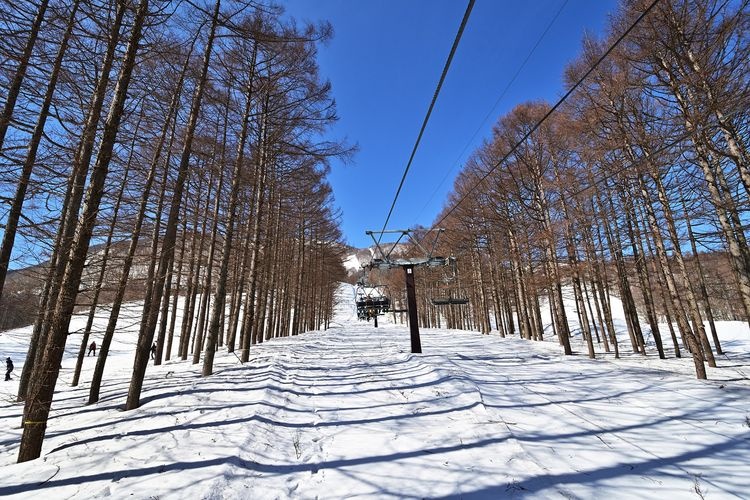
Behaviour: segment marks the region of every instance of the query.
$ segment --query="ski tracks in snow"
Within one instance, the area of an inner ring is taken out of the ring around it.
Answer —
[[[233,471],[214,484],[208,498],[240,498],[250,490],[256,498],[438,498],[443,497],[496,498],[500,497],[635,498],[660,494],[687,499],[698,494],[730,498],[747,485],[742,473],[743,433],[736,424],[743,413],[742,395],[736,392],[717,400],[717,388],[647,370],[625,370],[612,377],[610,362],[561,357],[553,350],[514,339],[501,340],[473,333],[423,330],[424,355],[407,353],[408,331],[391,325],[375,329],[367,323],[349,323],[339,330],[276,341],[262,348],[270,357],[268,370],[273,376],[264,396],[268,401],[241,430],[248,435],[238,451],[239,462],[227,466]],[[711,418],[717,404],[725,405],[725,417],[706,429],[705,420]],[[718,461],[730,477],[721,478],[714,454],[729,454]],[[739,446],[726,448],[728,440]]]
[[[248,487],[260,498],[338,498],[357,497],[419,498],[469,494],[476,487],[489,488],[501,481],[504,494],[515,494],[514,479],[529,471],[543,475],[545,469],[531,458],[512,436],[509,427],[484,407],[481,391],[468,379],[455,370],[446,369],[429,356],[413,356],[399,346],[403,329],[373,329],[370,325],[349,325],[346,335],[311,334],[301,342],[285,344],[273,359],[278,385],[267,397],[279,401],[275,426],[266,429],[263,424],[272,416],[262,413],[244,429],[249,434],[269,436],[264,439],[287,444],[291,449],[266,452],[266,473],[256,474]],[[211,498],[230,498],[235,487],[222,483],[213,488],[223,492]],[[241,455],[246,462],[260,450],[248,440]],[[419,477],[430,478],[420,484],[414,481]]]
[[[531,349],[519,350],[512,356],[513,340],[505,340],[506,354],[496,351],[493,356],[454,355],[445,358],[461,375],[472,380],[489,413],[505,419],[509,429],[529,457],[546,471],[543,476],[530,476],[516,485],[528,494],[555,491],[568,498],[573,497],[611,496],[623,498],[641,498],[657,494],[678,498],[710,493],[725,498],[736,498],[748,487],[738,464],[746,464],[748,457],[747,434],[740,425],[746,410],[746,389],[724,394],[716,388],[647,369],[622,371],[613,376],[611,363],[544,355]],[[707,459],[713,454],[725,454],[729,449],[735,458],[727,456],[718,468],[716,460]],[[717,404],[722,405],[723,419],[715,420]],[[471,343],[472,334],[464,333]]]
[[[471,394],[475,397],[478,404],[474,409],[476,416],[475,424],[491,426],[491,433],[503,434],[507,433],[507,444],[511,450],[511,455],[506,462],[506,469],[510,476],[504,490],[510,496],[523,493],[527,489],[519,485],[519,481],[531,474],[538,476],[548,476],[552,471],[545,465],[546,461],[536,456],[517,437],[513,429],[518,422],[506,420],[504,413],[491,404],[485,404],[485,395],[473,375],[479,371],[476,362],[461,364],[460,359],[471,359],[460,355],[456,356],[442,356],[427,357],[434,365],[443,366],[442,370],[452,378],[465,390],[465,394]],[[575,494],[558,485],[554,489],[558,495],[568,498],[578,498]],[[502,377],[501,373],[494,373],[492,377]]]
[[[63,388],[58,392],[45,446],[44,460],[12,465],[11,450],[0,454],[5,463],[0,479],[0,493],[26,498],[100,497],[241,499],[446,498],[700,498],[732,498],[749,492],[750,439],[747,385],[731,382],[701,382],[647,367],[625,366],[579,356],[563,357],[553,345],[452,330],[422,330],[423,355],[410,354],[408,328],[391,324],[386,316],[379,327],[355,320],[348,288],[342,286],[337,321],[331,330],[275,340],[251,348],[251,362],[241,366],[233,354],[217,353],[214,376],[203,378],[195,366],[177,362],[150,369],[139,410],[121,412],[118,405],[126,393],[132,360],[114,358],[100,404],[84,408],[85,388]],[[1,420],[9,425],[2,437],[7,445],[17,441],[19,408],[2,409]]]

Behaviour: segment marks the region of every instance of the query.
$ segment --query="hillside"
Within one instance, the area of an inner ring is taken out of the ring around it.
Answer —
[[[93,357],[86,362],[83,388],[68,388],[73,355],[66,355],[41,460],[15,465],[21,407],[11,402],[17,380],[3,384],[0,417],[0,496],[15,498],[61,497],[96,498],[105,496],[143,498],[500,498],[504,497],[631,498],[743,498],[750,489],[750,408],[750,363],[746,327],[721,324],[731,363],[711,371],[708,383],[663,369],[688,367],[689,360],[674,360],[674,366],[638,358],[618,360],[562,356],[555,342],[534,343],[454,330],[422,330],[423,355],[410,355],[408,328],[381,321],[381,329],[355,319],[351,287],[343,286],[333,329],[254,345],[250,363],[242,366],[233,354],[218,353],[215,375],[204,379],[190,362],[171,362],[149,369],[141,409],[121,412],[132,364],[133,329],[124,324],[110,361],[102,399],[97,406],[84,406]],[[0,334],[0,348],[18,357],[23,351],[24,328]],[[138,304],[130,304],[130,320],[137,316]]]
[[[381,251],[374,245],[364,248],[358,248],[350,247],[347,254],[343,260],[344,266],[347,271],[349,276],[359,276],[362,272],[362,266],[369,264],[373,258],[382,258]],[[384,252],[392,252],[392,256],[403,255],[409,250],[410,245],[402,243],[396,244],[383,242],[380,249]]]

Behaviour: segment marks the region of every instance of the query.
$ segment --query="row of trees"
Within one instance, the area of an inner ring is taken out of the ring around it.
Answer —
[[[44,261],[36,289],[40,302],[18,395],[25,403],[19,462],[39,457],[66,341],[81,340],[73,384],[77,384],[97,305],[111,301],[90,390],[89,404],[98,401],[104,369],[124,300],[138,296],[144,303],[126,409],[138,408],[152,343],[157,343],[156,364],[175,356],[202,363],[202,375],[212,375],[215,351],[222,345],[247,362],[251,344],[326,326],[332,314],[335,287],[345,274],[341,261],[341,235],[326,178],[328,159],[348,155],[345,145],[323,141],[321,135],[336,118],[329,84],[320,79],[316,63],[316,45],[332,36],[329,24],[299,26],[277,7],[246,1],[216,1],[205,4],[144,0],[50,2],[42,0],[0,6],[0,87],[3,99],[0,132],[3,239],[0,254],[0,299],[12,256]],[[70,332],[70,318],[77,309],[89,314],[84,331]],[[176,323],[178,303],[185,309],[181,324]]]
[[[571,354],[571,324],[579,326],[590,356],[595,357],[597,343],[618,356],[620,347],[612,314],[611,295],[621,298],[631,350],[646,355],[649,331],[658,356],[691,354],[698,379],[706,377],[705,363],[716,366],[716,355],[722,353],[715,325],[716,318],[750,320],[750,248],[747,241],[750,194],[750,38],[748,1],[662,0],[559,108],[529,135],[551,108],[544,102],[523,103],[498,120],[491,137],[467,160],[439,221],[447,229],[445,248],[459,252],[459,283],[471,292],[471,307],[458,306],[454,321],[487,332],[494,326],[505,336],[517,332],[526,339],[543,339],[544,332],[539,303],[548,303],[554,333],[567,354]],[[569,86],[574,84],[648,5],[641,0],[623,0],[611,21],[611,34],[603,39],[585,39],[581,55],[565,72]],[[575,302],[576,318],[569,318],[563,303],[566,293]],[[425,275],[425,286],[435,289],[435,276]],[[428,310],[422,320],[433,325],[436,317]]]

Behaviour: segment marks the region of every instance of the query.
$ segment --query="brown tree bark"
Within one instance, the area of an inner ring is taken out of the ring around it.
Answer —
[[[42,445],[69,324],[92,232],[96,219],[123,111],[139,45],[141,41],[143,25],[148,14],[148,0],[141,0],[137,8],[129,41],[103,131],[96,164],[92,171],[83,212],[76,227],[76,234],[60,288],[60,292],[50,326],[50,333],[42,363],[35,367],[24,413],[24,427],[19,452],[19,463],[39,458]]]
[[[17,100],[25,78],[28,67],[30,63],[33,50],[40,32],[40,28],[43,22],[48,5],[48,0],[41,0],[35,17],[30,28],[28,37],[25,44],[22,52],[19,56],[19,62],[10,84],[8,88],[2,113],[0,113],[0,150],[3,150],[4,140],[14,112]]]
[[[160,133],[158,141],[150,162],[148,173],[142,190],[137,214],[127,253],[122,265],[121,272],[107,325],[99,349],[99,353],[93,375],[87,404],[92,404],[98,402],[105,367],[109,351],[114,335],[130,275],[130,271],[135,258],[152,188],[157,174],[157,170],[160,163],[167,136],[170,132],[171,125],[173,135],[175,126],[173,120],[176,116],[185,76],[187,71],[190,55],[188,53],[170,103],[169,109]],[[168,168],[169,160],[168,157],[164,169]]]
[[[154,286],[156,292],[153,300],[153,304],[160,304],[167,269],[171,264],[173,259],[178,218],[185,181],[188,175],[190,158],[192,151],[192,145],[204,92],[206,85],[208,72],[218,21],[220,9],[220,0],[217,0],[214,7],[204,53],[201,73],[196,87],[185,133],[185,137],[177,177],[175,184],[160,257],[158,270]],[[150,313],[152,317],[148,321],[149,328],[139,336],[133,372],[125,409],[130,410],[140,407],[140,396],[144,378],[149,359],[149,354],[153,338],[157,307],[152,307]]]
[[[67,256],[71,245],[83,195],[84,184],[89,168],[93,151],[96,133],[108,87],[110,74],[115,57],[115,51],[120,39],[120,31],[125,10],[125,2],[120,0],[115,3],[115,15],[109,28],[107,45],[100,72],[82,130],[80,142],[77,147],[61,210],[61,220],[50,260],[50,268],[46,279],[41,308],[34,328],[19,384],[18,400],[25,399],[32,372],[37,363],[41,361],[44,352],[37,347],[46,345],[49,332],[49,325],[55,309],[67,260]]]
[[[5,281],[23,205],[33,168],[36,162],[38,150],[40,146],[62,65],[75,24],[76,15],[80,4],[80,0],[74,0],[71,9],[67,24],[54,61],[36,123],[27,147],[27,152],[11,205],[5,222],[2,243],[0,247],[0,298],[2,298]],[[17,94],[20,89],[15,89],[15,80],[9,92],[4,112],[0,119],[0,149],[1,151],[6,129],[17,97],[12,97],[13,93]],[[39,27],[37,21],[41,22],[47,4],[46,0],[40,6],[39,13],[35,22],[34,34],[30,36],[29,42],[33,48]],[[22,58],[16,77],[21,73],[25,73],[26,69]],[[29,56],[24,55],[27,65]],[[4,115],[8,112],[7,121]]]
[[[226,231],[219,268],[219,273],[208,330],[208,337],[205,350],[202,376],[210,376],[213,372],[213,362],[218,339],[220,316],[225,315],[225,301],[229,262],[233,243],[235,220],[242,174],[245,158],[245,149],[249,131],[254,89],[253,87],[254,81],[257,51],[257,45],[255,45],[250,62],[250,73],[248,77],[244,109],[236,159],[232,174],[230,195],[226,225]]]

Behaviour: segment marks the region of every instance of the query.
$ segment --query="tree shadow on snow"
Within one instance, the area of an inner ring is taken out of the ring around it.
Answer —
[[[421,456],[443,454],[461,450],[490,446],[505,442],[510,436],[485,439],[475,442],[355,458],[295,464],[270,464],[246,459],[235,455],[224,457],[190,462],[186,461],[84,475],[69,478],[51,479],[43,483],[25,484],[0,487],[0,496],[100,481],[118,481],[124,478],[137,478],[170,472],[187,471],[228,464],[243,469],[268,475],[282,475],[303,472],[317,473],[320,469],[339,469],[379,463],[387,463]],[[725,463],[735,463],[740,468],[744,468],[743,454],[747,454],[750,431],[739,436],[669,457],[648,459],[637,462],[623,463],[592,470],[558,474],[547,474],[534,476],[510,483],[460,493],[461,498],[496,498],[509,495],[511,489],[514,496],[531,495],[568,484],[591,485],[614,478],[632,476],[636,478],[646,473],[655,478],[675,475],[669,469],[693,460],[723,455]],[[546,441],[554,442],[557,436],[539,436]],[[453,494],[447,498],[457,497]]]

